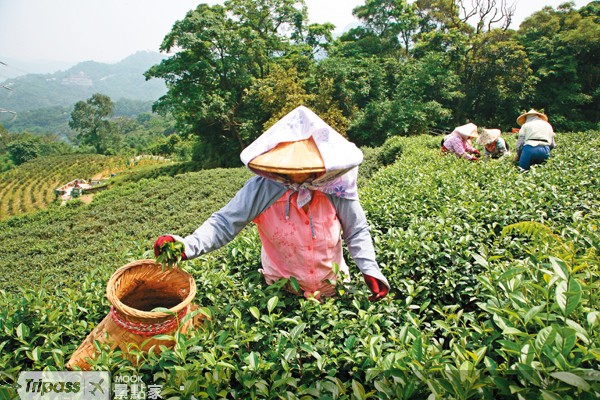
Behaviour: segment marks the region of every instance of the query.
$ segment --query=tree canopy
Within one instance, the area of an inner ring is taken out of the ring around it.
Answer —
[[[68,126],[79,133],[77,137],[82,143],[93,146],[99,154],[107,154],[110,149],[111,138],[114,134],[113,126],[109,118],[113,114],[114,108],[114,104],[110,97],[97,93],[87,100],[77,102],[71,114],[71,119]]]
[[[332,24],[309,24],[304,0],[229,0],[220,5],[201,4],[176,23],[161,45],[161,51],[175,53],[147,71],[146,78],[164,78],[169,91],[154,104],[154,111],[173,113],[179,132],[198,136],[195,158],[210,166],[239,165],[238,153],[276,120],[300,104],[308,105],[339,131],[360,145],[379,145],[392,136],[417,134],[435,130],[451,130],[454,126],[471,121],[480,126],[511,130],[520,112],[530,108],[544,109],[557,130],[597,128],[599,119],[598,59],[600,38],[599,1],[594,1],[577,11],[571,2],[554,9],[547,7],[529,17],[517,31],[509,29],[515,6],[504,0],[416,0],[367,0],[352,11],[362,24],[334,38]]]

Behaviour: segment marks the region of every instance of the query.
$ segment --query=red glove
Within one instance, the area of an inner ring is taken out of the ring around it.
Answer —
[[[473,154],[476,154],[478,156],[482,155],[481,154],[479,150],[475,149],[473,152]]]
[[[368,275],[363,275],[364,280],[372,293],[374,293],[369,297],[369,301],[374,302],[372,301],[377,301],[383,298],[387,295],[389,289],[387,287],[384,283],[373,277]]]
[[[155,257],[157,257],[161,254],[163,245],[168,242],[173,242],[175,241],[173,237],[168,235],[164,235],[166,236],[159,236],[156,240],[154,244],[154,251]]]
[[[156,259],[161,254],[163,245],[168,242],[175,242],[175,240],[172,236],[168,235],[163,235],[165,236],[159,236],[155,242],[153,248],[154,246],[154,252]],[[182,260],[187,260],[187,258],[184,252],[182,252]]]
[[[480,158],[474,157],[469,160],[475,162],[479,161],[479,159]]]

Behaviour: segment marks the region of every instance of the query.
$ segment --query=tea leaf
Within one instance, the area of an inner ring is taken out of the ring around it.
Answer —
[[[157,262],[165,267],[171,268],[177,265],[181,262],[183,254],[185,250],[185,246],[182,242],[176,241],[171,242],[165,242],[161,247],[161,252],[157,258],[156,257]]]
[[[29,335],[30,331],[28,326],[22,323],[21,323],[17,326],[16,330],[16,334],[18,338],[23,340],[27,338]]]
[[[290,333],[290,337],[292,341],[296,341],[300,335],[304,330],[306,328],[306,324],[304,323],[300,323],[300,324],[293,328],[291,332]]]
[[[558,259],[554,257],[550,257],[549,259],[555,273],[563,279],[568,280],[568,276],[569,274],[568,269],[563,261]]]
[[[544,303],[537,306],[534,306],[529,309],[525,315],[524,320],[524,324],[528,324],[536,315],[546,307],[546,303]]]
[[[588,313],[587,318],[588,323],[590,327],[593,327],[599,323],[600,319],[600,312],[596,311],[591,311],[593,312]]]
[[[579,304],[581,298],[582,292],[581,294],[582,289],[581,286],[577,280],[573,278],[569,278],[568,281],[561,281],[558,285],[556,289],[556,301],[558,305],[563,312],[564,316],[567,316],[576,309]]]
[[[279,300],[280,299],[276,296],[271,297],[267,303],[267,309],[270,314],[276,306]]]
[[[248,309],[249,311],[257,320],[260,319],[260,312],[256,306],[253,306]]]
[[[535,341],[535,346],[538,351],[542,351],[547,346],[549,346],[554,343],[557,333],[553,327],[549,326],[544,328],[537,333]]]
[[[578,388],[584,391],[589,391],[591,387],[584,379],[574,374],[569,372],[565,372],[561,371],[562,372],[556,372],[549,374],[553,377]]]
[[[152,309],[151,312],[164,313],[171,315],[176,315],[176,313],[175,313],[169,309],[164,307],[156,307]]]
[[[300,285],[295,277],[291,276],[293,277],[290,277],[290,284],[292,288],[295,292],[301,292],[301,288]]]
[[[473,257],[475,260],[475,262],[483,267],[487,267],[488,265],[488,261],[483,257],[479,254],[475,253],[474,252]]]
[[[542,389],[541,390],[541,394],[543,395],[540,397],[544,400],[561,400],[564,398],[563,397],[559,395],[549,391]]]

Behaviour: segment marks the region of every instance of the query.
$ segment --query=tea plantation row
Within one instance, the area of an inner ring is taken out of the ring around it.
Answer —
[[[267,287],[257,270],[260,266],[260,242],[254,226],[246,229],[227,247],[184,264],[198,282],[196,302],[210,319],[187,335],[175,334],[176,347],[159,355],[139,354],[134,365],[117,351],[104,351],[93,366],[117,374],[139,374],[146,384],[162,385],[162,398],[188,398],[383,399],[494,399],[596,399],[600,394],[600,315],[599,311],[600,219],[600,132],[561,134],[549,163],[520,174],[508,159],[474,163],[438,154],[439,138],[424,136],[398,139],[402,154],[396,162],[361,181],[360,198],[370,221],[379,263],[395,289],[385,300],[370,304],[362,278],[356,273],[349,287],[341,289],[338,297],[321,303],[293,296],[281,289],[284,281]],[[131,260],[151,257],[151,244],[157,235],[168,232],[186,235],[229,199],[250,175],[248,171],[236,169],[193,172],[126,183],[97,195],[91,204],[72,203],[70,207],[45,211],[0,222],[2,241],[0,254],[0,370],[9,384],[22,370],[61,369],[83,339],[108,312],[105,285],[112,271]],[[16,395],[11,388],[0,386],[6,396]]]
[[[8,171],[0,173],[0,221],[16,215],[22,215],[46,208],[54,204],[57,199],[53,190],[75,179],[89,179],[99,174],[104,178],[113,173],[121,172],[127,169],[127,161],[124,157],[106,156],[91,154],[66,154],[66,155],[42,157],[33,160]],[[142,160],[142,164],[148,165],[157,164],[157,161],[149,160]]]

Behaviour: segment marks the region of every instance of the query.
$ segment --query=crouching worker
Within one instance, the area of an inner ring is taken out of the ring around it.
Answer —
[[[193,233],[185,238],[175,235],[159,236],[154,245],[155,256],[159,257],[163,243],[170,241],[181,241],[185,247],[183,258],[191,259],[219,248],[232,240],[248,223],[253,222],[257,225],[262,245],[262,274],[268,284],[282,278],[294,277],[298,282],[304,297],[335,296],[336,275],[332,268],[336,263],[342,273],[349,277],[348,267],[343,258],[342,235],[348,249],[372,294],[368,300],[375,301],[387,296],[390,285],[378,266],[367,220],[358,198],[356,182],[358,166],[362,161],[362,152],[307,108],[300,106],[273,125],[241,153],[241,161],[257,175],[249,180],[227,205],[213,214]]]
[[[552,126],[548,121],[548,117],[544,114],[532,109],[531,110],[519,116],[516,121],[521,127],[519,131],[517,143],[515,160],[522,171],[526,171],[530,170],[531,165],[542,164],[549,158],[551,150],[555,147],[555,134]]]
[[[484,147],[484,158],[490,158],[497,159],[510,154],[509,150],[508,145],[505,140],[501,137],[501,133],[500,129],[483,129],[481,135],[478,137],[477,142],[480,145]]]
[[[477,126],[472,123],[468,123],[468,124],[456,127],[453,132],[443,138],[441,145],[441,153],[453,153],[457,156],[472,161],[479,161],[480,152],[471,145],[470,140],[478,137]]]

